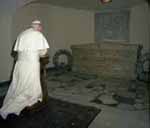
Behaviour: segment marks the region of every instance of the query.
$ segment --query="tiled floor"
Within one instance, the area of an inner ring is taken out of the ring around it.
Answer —
[[[102,110],[101,112],[90,125],[89,128],[149,128],[149,124],[148,109],[141,110],[133,109],[128,109],[128,106],[121,108],[110,107],[105,105],[94,103],[90,101],[96,96],[104,91],[102,87],[102,85],[106,85],[106,91],[111,92],[119,91],[117,90],[124,92],[127,90],[129,84],[132,84],[129,82],[125,81],[109,80],[111,81],[102,80],[98,78],[94,79],[92,78],[87,80],[74,77],[70,75],[69,74],[69,79],[67,75],[62,75],[64,76],[59,76],[55,77],[56,79],[52,76],[48,78],[48,83],[49,95],[53,97],[56,97],[60,99],[85,105],[94,106],[101,109]],[[138,86],[144,86],[144,84],[142,83],[137,83],[141,85]],[[135,83],[135,80],[131,82]]]
[[[126,81],[110,79],[109,80],[97,78],[94,76],[87,75],[81,74],[78,75],[73,73],[61,74],[57,73],[51,74],[51,72],[48,76],[47,81],[49,96],[64,100],[71,102],[80,104],[84,105],[93,106],[101,109],[102,110],[93,121],[90,125],[89,128],[149,128],[149,119],[148,115],[149,115],[148,109],[149,105],[148,104],[141,109],[137,109],[132,105],[126,105],[123,107],[112,107],[104,105],[91,102],[94,98],[103,93],[108,93],[110,94],[119,92],[123,94],[123,92],[127,92],[129,86],[134,83],[139,84],[138,86],[143,87],[145,86],[145,84],[140,82],[132,81]],[[2,95],[6,92],[7,88],[1,88],[0,91],[0,95]],[[146,103],[148,103],[148,97],[146,93],[145,97]],[[146,89],[144,92],[147,93]]]

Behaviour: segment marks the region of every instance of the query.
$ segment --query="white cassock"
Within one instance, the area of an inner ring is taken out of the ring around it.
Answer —
[[[46,39],[41,32],[36,31],[31,28],[30,28],[25,31],[21,33],[18,37],[15,45],[14,50],[18,52],[18,59],[15,65],[15,67],[13,73],[13,78],[8,90],[8,91],[3,102],[2,108],[0,110],[0,115],[5,119],[6,119],[8,114],[13,113],[17,115],[21,114],[20,113],[25,107],[30,106],[34,104],[38,101],[42,101],[42,93],[40,79],[40,64],[39,60],[40,56],[44,55],[49,47],[48,43]]]

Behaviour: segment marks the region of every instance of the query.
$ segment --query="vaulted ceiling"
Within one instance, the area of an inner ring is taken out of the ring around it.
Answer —
[[[84,9],[89,10],[102,11],[115,10],[128,9],[136,5],[144,3],[146,1],[150,1],[150,0],[112,0],[112,2],[107,4],[102,4],[101,5],[100,0],[0,0],[0,10],[4,9],[8,11],[14,10],[23,6],[34,3],[46,4],[50,4],[55,6],[59,6],[69,8]]]
[[[107,4],[103,4],[99,1],[101,0],[29,0],[33,2],[29,2],[32,3],[41,3],[41,4],[43,3],[50,4],[52,5],[65,7],[70,8],[84,9],[95,10],[113,10],[128,9],[136,5],[141,4],[141,3],[147,1],[145,0],[112,0],[112,2]]]

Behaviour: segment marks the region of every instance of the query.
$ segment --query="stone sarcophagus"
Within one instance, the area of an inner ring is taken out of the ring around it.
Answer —
[[[73,45],[71,46],[73,58],[74,59],[73,70],[82,72],[87,73],[91,73],[96,74],[100,77],[115,78],[131,79],[135,79],[136,75],[135,70],[137,59],[137,54],[139,45],[137,44],[133,44],[125,42],[100,42],[96,43],[87,44],[77,45]]]

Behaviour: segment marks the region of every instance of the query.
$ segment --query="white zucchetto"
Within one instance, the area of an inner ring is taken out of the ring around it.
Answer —
[[[31,22],[33,23],[31,24],[41,24],[41,21],[37,20],[35,20]]]

